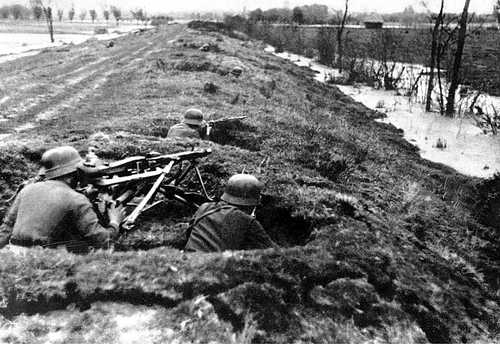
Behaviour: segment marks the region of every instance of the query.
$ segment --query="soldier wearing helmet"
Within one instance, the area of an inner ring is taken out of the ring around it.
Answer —
[[[206,124],[203,118],[203,114],[201,110],[192,108],[185,111],[183,122],[176,124],[170,128],[167,134],[167,138],[183,138],[200,139],[204,139],[206,135]]]
[[[9,243],[13,245],[28,247],[35,246],[49,247],[64,246],[69,250],[79,252],[86,252],[89,246],[100,247],[106,247],[118,233],[120,224],[124,217],[123,207],[116,207],[113,203],[108,210],[109,226],[105,227],[98,222],[98,218],[89,200],[83,195],[75,191],[77,180],[77,169],[82,160],[75,148],[68,146],[64,146],[48,150],[42,155],[40,174],[44,176],[44,181],[34,183],[26,186],[18,193],[0,229],[0,248]]]
[[[231,177],[228,182],[220,202],[214,202],[202,204],[195,214],[190,225],[190,234],[185,249],[189,251],[214,252],[219,252],[227,250],[238,250],[277,247],[258,221],[251,215],[260,201],[260,195],[263,185],[254,176],[246,174],[238,174]]]

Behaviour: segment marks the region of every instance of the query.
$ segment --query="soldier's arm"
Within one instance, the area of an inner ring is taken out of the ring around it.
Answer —
[[[0,227],[0,248],[4,247],[9,242],[13,229],[17,216],[20,199],[19,195],[17,195],[5,218],[3,223]]]
[[[209,140],[210,138],[210,134],[211,128],[207,122],[204,122],[200,127],[198,131],[201,140]]]
[[[107,247],[111,242],[119,233],[119,223],[110,223],[110,227],[105,227],[100,224],[96,213],[89,200],[82,195],[77,195],[82,197],[80,197],[76,200],[73,211],[77,229],[82,236],[94,246],[103,248]]]
[[[247,235],[250,246],[252,248],[260,249],[261,248],[279,248],[279,245],[276,244],[258,221],[254,219],[252,219]]]

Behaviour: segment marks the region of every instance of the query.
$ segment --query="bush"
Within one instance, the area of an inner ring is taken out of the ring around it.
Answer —
[[[481,223],[494,228],[500,233],[500,173],[497,173],[491,178],[479,184],[476,189],[476,203],[475,205],[476,215]]]
[[[316,38],[316,45],[318,53],[319,62],[323,64],[328,66],[332,66],[334,62],[335,58],[336,49],[335,48],[335,30],[331,28],[325,27],[321,27],[318,31]]]
[[[94,30],[94,34],[108,34],[108,31],[106,27],[96,27]]]

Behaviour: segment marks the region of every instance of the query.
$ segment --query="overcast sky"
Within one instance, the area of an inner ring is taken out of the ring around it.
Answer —
[[[45,0],[55,3],[56,7],[69,8],[73,2],[77,9],[83,8],[87,9],[94,8],[99,9],[106,5],[115,5],[124,9],[143,8],[150,13],[159,12],[182,11],[182,10],[193,11],[221,10],[232,11],[240,11],[244,6],[250,10],[260,7],[264,9],[272,7],[283,7],[287,2],[291,8],[298,5],[317,3],[325,4],[334,9],[342,8],[344,0],[230,0],[184,0],[180,1],[164,0]],[[401,11],[405,6],[412,5],[416,9],[422,9],[421,0],[350,0],[350,7],[352,11],[361,11],[392,12]],[[470,10],[480,13],[491,13],[492,11],[494,0],[471,0]],[[464,0],[445,0],[447,4],[447,11],[458,12],[463,8]],[[0,5],[15,3],[27,4],[28,0],[0,0]],[[440,0],[425,0],[431,9],[437,10]]]

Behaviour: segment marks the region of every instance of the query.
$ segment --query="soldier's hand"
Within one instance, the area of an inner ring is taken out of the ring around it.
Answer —
[[[99,194],[99,190],[92,185],[89,185],[83,189],[83,192],[84,194],[89,200],[94,201],[96,200]]]
[[[110,201],[109,206],[107,211],[110,224],[115,224],[119,226],[125,217],[126,215],[124,206],[121,204],[116,206],[116,202],[111,202]]]

